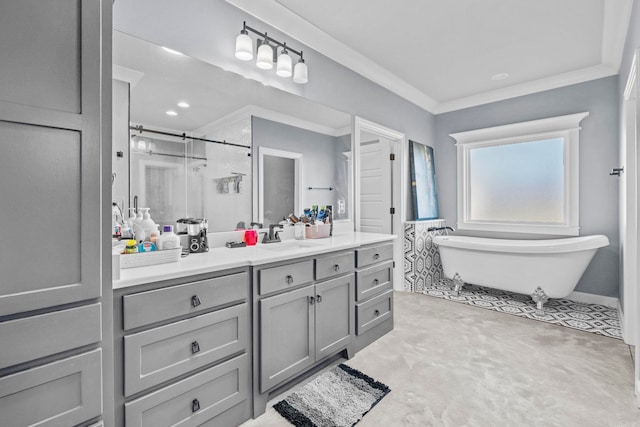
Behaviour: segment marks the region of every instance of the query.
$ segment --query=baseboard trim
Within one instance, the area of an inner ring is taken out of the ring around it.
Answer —
[[[598,295],[594,294],[579,292],[573,292],[566,298],[568,299],[580,302],[594,304],[598,304],[603,305],[614,308],[619,308],[619,302],[618,298]]]

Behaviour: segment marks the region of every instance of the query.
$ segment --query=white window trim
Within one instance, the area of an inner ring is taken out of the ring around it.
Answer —
[[[504,232],[573,236],[579,235],[579,139],[580,122],[590,113],[584,112],[569,115],[474,130],[450,134],[456,141],[457,153],[457,227],[461,230]],[[552,137],[562,137],[565,141],[565,158],[570,162],[565,167],[565,198],[564,202],[565,224],[522,223],[518,222],[498,222],[472,221],[469,217],[469,153],[472,148],[501,145],[507,143],[513,143],[551,138]]]

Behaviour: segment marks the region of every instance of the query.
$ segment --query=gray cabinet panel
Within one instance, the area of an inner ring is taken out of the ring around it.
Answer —
[[[259,271],[259,294],[262,295],[293,288],[303,284],[313,282],[313,260],[309,260],[277,267],[266,268]]]
[[[356,332],[358,335],[363,333],[392,317],[393,307],[393,291],[390,290],[363,303],[356,305],[356,313],[357,327]]]
[[[0,74],[0,100],[20,104],[36,106],[44,108],[76,113],[80,113],[81,95],[81,75],[79,66],[81,30],[80,25],[80,0],[21,0],[0,2],[0,38],[3,42],[0,52],[0,60],[3,70]]]
[[[244,354],[157,391],[125,404],[125,426],[130,427],[155,427],[179,425],[183,427],[200,425],[238,404],[248,399],[250,383],[248,369],[248,356]]]
[[[0,292],[0,315],[4,315],[99,296],[100,289],[98,279],[89,276],[81,263],[81,204],[81,141],[79,132],[4,122],[0,121],[0,192],[4,200],[0,204],[0,218],[11,218],[12,226],[3,230],[4,238],[12,242],[29,242],[25,250],[5,250],[0,258],[0,270],[4,272],[2,288]],[[29,179],[24,178],[25,168],[29,171]]]
[[[248,343],[248,312],[247,303],[181,321],[124,337],[125,385],[125,395],[129,396],[144,389],[244,350]]]
[[[124,328],[126,330],[185,315],[196,313],[219,306],[246,299],[248,295],[247,283],[249,275],[245,272],[235,274],[144,292],[123,296]]]
[[[355,276],[352,274],[347,276],[316,284],[316,302],[315,306],[316,314],[316,360],[331,355],[344,348],[352,341],[355,334],[355,313],[354,304]]]
[[[312,303],[315,296],[315,287],[311,285],[306,287],[263,299],[259,302],[260,322],[260,389],[262,393],[303,370],[313,364],[315,360],[315,335],[314,337],[315,313]]]
[[[363,301],[368,298],[372,297],[392,288],[393,286],[393,261],[388,261],[388,262],[363,269],[357,272],[357,280],[356,301]]]
[[[101,303],[91,305],[34,316],[19,319],[0,323],[0,337],[2,337],[2,344],[0,348],[0,368],[5,368],[12,365],[51,355],[101,341]]]
[[[388,243],[379,245],[356,249],[356,266],[359,268],[393,259],[393,243]]]
[[[346,274],[353,272],[355,267],[355,259],[354,252],[345,252],[317,258],[316,257],[315,266],[315,280],[322,280],[339,275]]]
[[[0,378],[0,424],[15,427],[36,425],[69,426],[75,425],[100,415],[102,407],[101,349],[90,352],[5,377]]]

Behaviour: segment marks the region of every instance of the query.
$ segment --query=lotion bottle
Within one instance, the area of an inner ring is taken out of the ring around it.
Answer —
[[[180,240],[179,236],[174,233],[172,225],[164,225],[163,228],[163,233],[158,237],[156,242],[158,250],[162,250],[175,249],[180,247]]]

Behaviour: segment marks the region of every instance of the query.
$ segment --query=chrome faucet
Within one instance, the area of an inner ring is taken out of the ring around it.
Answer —
[[[275,231],[275,228],[283,228],[283,225],[279,224],[270,224],[269,226],[269,230],[268,234],[265,234],[262,243],[271,243],[280,242],[281,240],[279,234],[280,230]]]

